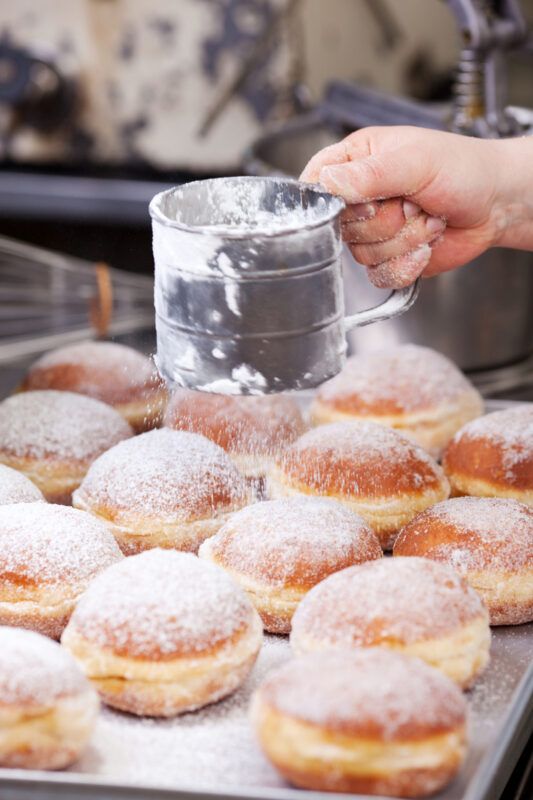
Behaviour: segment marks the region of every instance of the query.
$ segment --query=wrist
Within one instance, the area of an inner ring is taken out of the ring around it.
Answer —
[[[511,139],[507,139],[492,142],[494,149],[494,179],[496,190],[493,213],[494,233],[494,246],[522,249],[533,249],[533,136]]]

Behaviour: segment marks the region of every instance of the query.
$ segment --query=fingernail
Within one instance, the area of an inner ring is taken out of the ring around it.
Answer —
[[[429,233],[436,234],[442,231],[446,227],[446,223],[442,218],[429,216],[426,222],[426,228]]]
[[[362,221],[367,220],[374,218],[377,212],[377,206],[373,203],[364,203],[362,204],[355,204],[350,207],[350,216],[352,220]]]
[[[323,168],[320,173],[320,183],[325,184],[328,189],[333,192],[342,195],[349,194],[353,190],[352,181],[346,177],[344,165],[331,165]]]
[[[421,208],[416,204],[408,200],[403,200],[403,213],[406,220],[412,219],[420,214]]]
[[[411,253],[409,257],[417,263],[425,263],[431,255],[432,252],[429,244],[423,244],[418,248]]]

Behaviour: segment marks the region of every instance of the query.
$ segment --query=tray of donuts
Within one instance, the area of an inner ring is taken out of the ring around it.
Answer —
[[[420,797],[435,795],[444,800],[496,800],[530,735],[533,694],[533,404],[484,403],[476,390],[451,362],[432,350],[408,345],[349,359],[342,373],[311,396],[227,397],[177,390],[170,398],[147,357],[117,342],[73,344],[45,355],[21,375],[17,391],[0,402],[0,797],[159,797],[200,796],[297,798],[300,789],[365,796]]]

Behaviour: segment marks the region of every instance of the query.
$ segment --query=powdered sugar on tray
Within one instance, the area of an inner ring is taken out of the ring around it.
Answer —
[[[0,507],[0,579],[6,584],[14,583],[13,590],[24,595],[28,589],[43,584],[85,583],[100,572],[123,558],[114,538],[105,525],[87,513],[64,506],[38,503],[22,503]]]
[[[133,657],[149,657],[158,658],[180,653],[189,654],[205,651],[229,638],[250,622],[253,611],[248,598],[236,583],[221,569],[186,553],[154,549],[126,559],[108,570],[93,581],[76,608],[70,624],[87,639],[102,647],[108,647]]]
[[[3,453],[9,456],[39,458],[51,457],[56,459],[82,461],[93,458],[118,442],[132,435],[131,428],[114,409],[97,400],[76,393],[50,390],[22,392],[9,397],[0,404],[0,459]]]
[[[384,413],[398,413],[442,406],[464,397],[465,393],[478,394],[471,383],[451,361],[441,354],[429,348],[408,344],[369,353],[355,355],[348,359],[341,373],[318,390],[318,401],[341,407],[345,405],[360,413],[379,412],[382,405]],[[481,414],[482,402],[479,398],[479,410]]]
[[[533,406],[529,405],[494,412],[478,418],[467,424],[454,438],[454,442],[459,442],[463,439],[468,440],[487,440],[502,450],[502,465],[512,480],[514,468],[523,463],[530,463],[533,472]]]
[[[186,521],[205,512],[205,507],[216,509],[217,503],[222,507],[243,501],[246,491],[244,480],[222,448],[198,434],[164,428],[146,433],[121,443],[105,453],[93,463],[75,496],[92,504],[142,514],[171,515],[172,519]]]
[[[245,508],[235,514],[205,546],[223,565],[249,576],[268,582],[272,586],[284,586],[287,582],[303,586],[311,585],[330,573],[356,563],[381,557],[381,549],[375,535],[361,518],[334,500],[302,497],[262,502]]]
[[[27,704],[38,706],[49,706],[59,697],[73,695],[89,690],[88,684],[83,674],[69,653],[52,640],[33,632],[10,627],[0,627],[0,703],[8,705]]]
[[[0,505],[16,503],[20,503],[44,501],[44,497],[38,487],[34,484],[23,474],[0,463]]]
[[[476,619],[483,618],[486,613],[481,600],[475,591],[467,586],[464,580],[446,565],[415,557],[404,558],[382,559],[352,567],[332,575],[312,589],[301,602],[293,619],[292,636],[295,643],[303,636],[339,647],[374,645],[382,641],[389,645],[395,642],[410,643],[447,634]]]

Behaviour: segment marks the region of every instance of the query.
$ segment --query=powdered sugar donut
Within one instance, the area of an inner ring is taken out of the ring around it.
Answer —
[[[453,495],[465,495],[512,498],[533,506],[533,404],[495,412],[479,418],[463,427],[449,444],[443,456],[443,466],[451,485]]]
[[[311,654],[291,661],[269,675],[256,693],[252,706],[252,720],[261,745],[267,756],[286,779],[297,786],[314,790],[409,797],[423,797],[441,790],[456,774],[464,758],[466,747],[466,702],[457,687],[443,675],[420,661],[388,650],[376,648],[349,652]]]
[[[71,614],[77,600],[92,579],[100,572],[123,558],[119,548],[105,525],[84,512],[66,507],[36,502],[0,506],[0,624],[28,628],[55,638],[59,638]]]
[[[224,568],[246,591],[261,616],[266,630],[275,633],[289,633],[291,620],[297,605],[310,588],[332,573],[352,565],[382,557],[382,551],[376,536],[364,520],[337,502],[328,499],[302,497],[257,503],[232,515],[215,537],[209,539],[200,547],[199,555]]]
[[[80,601],[62,637],[62,643],[76,658],[107,704],[138,715],[169,716],[196,709],[227,696],[241,684],[253,666],[262,641],[261,620],[245,594],[224,571],[189,554],[155,549],[127,559],[111,568],[94,580]]]
[[[519,624],[533,621],[533,509],[514,500],[495,498],[461,497],[439,503],[418,516],[402,530],[395,544],[394,554],[401,556],[421,556],[449,564],[480,594],[489,610],[491,625]]]
[[[297,654],[314,651],[360,647],[388,647],[422,659],[443,672],[463,687],[469,687],[489,662],[490,634],[487,611],[476,592],[448,566],[421,558],[387,558],[349,568],[330,576],[311,590],[302,601],[293,618],[291,644]]]
[[[106,522],[124,553],[129,555],[155,547],[171,548],[196,552],[202,541],[215,533],[221,526],[229,513],[242,507],[249,500],[245,481],[222,449],[201,435],[165,429],[151,431],[119,444],[102,455],[92,466],[80,487],[73,496],[73,506],[87,511]]]
[[[74,392],[89,396],[113,406],[136,431],[144,431],[155,427],[160,423],[167,397],[167,393],[163,381],[159,376],[151,359],[130,347],[114,342],[89,341],[67,345],[45,354],[30,367],[21,387],[22,391],[47,389]]]
[[[0,462],[21,472],[34,482],[50,502],[70,503],[72,491],[79,485],[89,466],[100,454],[118,442],[133,435],[131,428],[114,409],[96,400],[78,394],[50,390],[21,393],[8,398],[0,404]]]
[[[56,643],[36,633],[12,628],[0,628],[0,767],[42,769],[59,769],[69,766],[78,758],[90,738],[97,716],[99,704],[97,695],[71,656]]]
[[[4,505],[16,503],[33,502],[44,501],[44,496],[37,486],[22,473],[0,463],[0,505]]]
[[[453,363],[443,355],[429,348],[409,344],[392,347],[375,352],[355,355],[348,359],[341,373],[319,389],[311,411],[314,424],[324,424],[337,421],[364,420],[378,423],[397,429],[429,451],[434,457],[438,457],[456,432],[466,423],[483,413],[483,401],[478,391]]]
[[[383,549],[391,549],[399,529],[422,510],[448,497],[449,487],[441,468],[424,450],[393,430],[370,422],[342,422],[318,427],[307,432],[285,451],[269,474],[268,488],[272,497],[291,496],[297,494],[331,497],[346,505],[366,520],[377,534]]]

